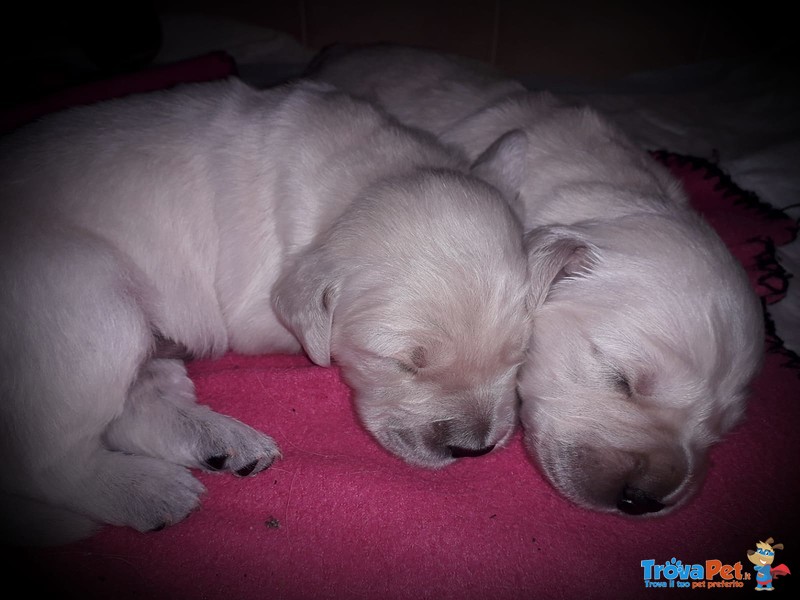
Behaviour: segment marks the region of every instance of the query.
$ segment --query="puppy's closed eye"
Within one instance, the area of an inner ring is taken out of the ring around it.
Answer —
[[[410,374],[415,375],[423,368],[427,365],[427,353],[424,347],[420,346],[416,346],[411,351],[407,359],[399,359],[396,361],[399,368],[403,371]]]
[[[649,397],[653,395],[655,390],[655,378],[652,372],[638,372],[632,377],[628,375],[616,368],[611,367],[607,377],[613,388],[627,399],[645,403],[649,401]]]
[[[418,369],[409,363],[402,360],[396,360],[396,363],[400,370],[404,372],[412,375],[416,375],[418,373]]]
[[[620,369],[612,365],[606,355],[602,352],[598,346],[592,343],[591,348],[592,354],[598,359],[603,376],[614,390],[628,398],[633,398],[634,388],[629,377]]]
[[[633,388],[628,377],[622,372],[617,370],[613,370],[610,376],[610,380],[615,390],[629,399],[633,397]]]

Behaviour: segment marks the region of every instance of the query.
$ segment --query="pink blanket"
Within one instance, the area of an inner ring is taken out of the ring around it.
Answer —
[[[712,452],[710,474],[693,502],[668,517],[638,520],[594,513],[574,506],[557,494],[526,456],[518,433],[504,449],[435,472],[411,467],[385,452],[360,426],[337,368],[319,368],[301,356],[227,357],[188,365],[201,402],[272,434],[283,451],[283,458],[257,477],[241,479],[227,475],[197,474],[208,490],[200,509],[181,523],[157,533],[142,534],[123,528],[106,528],[90,540],[60,548],[5,550],[3,562],[11,579],[24,576],[26,596],[40,590],[55,598],[283,600],[296,599],[464,600],[483,599],[659,597],[678,589],[650,590],[647,585],[725,586],[726,593],[755,587],[755,574],[745,552],[770,536],[785,544],[775,561],[799,570],[800,529],[796,518],[800,449],[800,371],[796,356],[786,353],[773,333],[765,342],[769,351],[763,371],[756,381],[746,420]],[[789,242],[797,233],[796,223],[741,191],[711,165],[665,153],[655,155],[683,180],[696,206],[708,218],[749,271],[753,284],[767,304],[781,300],[787,280],[774,258],[774,247]],[[682,565],[702,565],[701,578],[652,578],[656,566],[669,566],[674,575]],[[779,592],[792,589],[799,572],[773,581]]]

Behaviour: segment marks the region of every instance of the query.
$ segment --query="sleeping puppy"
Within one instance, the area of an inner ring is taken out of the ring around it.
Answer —
[[[526,227],[537,297],[545,300],[534,306],[532,342],[518,382],[526,444],[549,481],[572,501],[592,509],[637,515],[669,512],[687,499],[702,481],[709,446],[731,428],[742,415],[749,382],[760,366],[763,344],[763,312],[742,268],[714,232],[689,206],[678,182],[615,127],[589,108],[567,106],[549,94],[530,92],[479,63],[416,49],[381,45],[351,50],[335,48],[319,56],[309,75],[376,102],[401,121],[434,134],[480,164],[505,146],[506,164],[487,173],[487,178],[513,198]]]
[[[280,454],[272,438],[198,404],[181,356],[217,356],[228,350],[245,353],[305,351],[319,366],[339,363],[365,426],[386,448],[411,464],[440,468],[460,457],[484,454],[507,440],[517,419],[515,377],[529,336],[527,262],[520,223],[498,191],[471,174],[463,160],[428,136],[399,127],[370,106],[323,85],[308,82],[257,93],[236,80],[188,86],[67,111],[16,132],[2,146],[0,222],[0,448],[8,466],[1,470],[4,538],[59,542],[87,536],[98,522],[149,531],[179,521],[197,506],[203,488],[186,467],[248,475],[264,470]]]

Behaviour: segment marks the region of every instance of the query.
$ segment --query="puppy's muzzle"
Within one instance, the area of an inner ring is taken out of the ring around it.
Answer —
[[[689,468],[687,458],[680,447],[658,447],[643,451],[629,451],[612,448],[581,446],[574,456],[579,460],[571,461],[569,468],[574,483],[573,492],[590,504],[603,509],[618,511],[629,516],[642,516],[656,514],[679,503],[688,492]]]
[[[662,447],[653,449],[641,454],[632,454],[635,458],[635,468],[628,472],[617,498],[616,506],[619,511],[632,516],[639,516],[660,512],[668,506],[676,504],[686,486],[686,482],[690,471],[684,451],[677,447]]]
[[[389,430],[381,437],[387,447],[411,462],[435,467],[449,463],[456,459],[478,457],[485,455],[491,452],[504,436],[503,432],[495,432],[490,420],[459,417],[411,428],[399,428]]]

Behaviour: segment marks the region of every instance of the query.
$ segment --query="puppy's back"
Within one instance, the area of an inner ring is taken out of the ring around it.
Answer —
[[[503,76],[486,64],[459,56],[436,53],[420,48],[380,44],[351,48],[335,46],[323,51],[314,61],[308,72],[309,78],[330,83],[348,92],[383,106],[404,124],[431,132],[438,136],[452,127],[459,121],[511,93],[524,91],[522,84]]]

